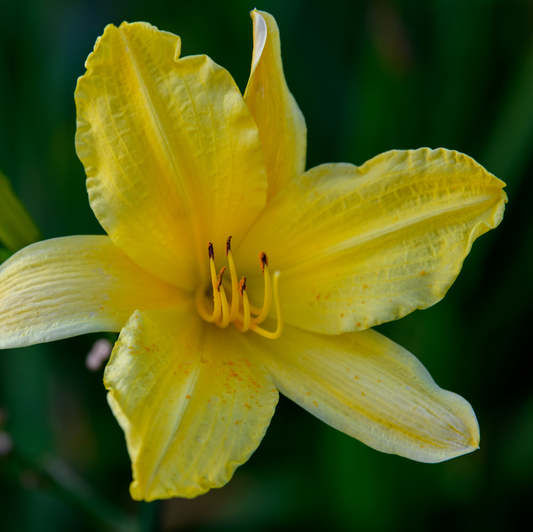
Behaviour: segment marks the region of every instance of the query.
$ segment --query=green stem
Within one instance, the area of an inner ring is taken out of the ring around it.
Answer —
[[[56,459],[48,459],[42,465],[32,461],[15,448],[5,457],[19,474],[23,472],[34,475],[37,487],[46,490],[51,494],[61,500],[70,507],[74,508],[92,520],[99,530],[110,532],[138,532],[137,524],[134,519],[109,505],[96,496],[88,486],[64,463]]]
[[[42,238],[41,234],[35,223],[14,191],[9,180],[0,171],[0,240],[10,252],[15,252],[22,248],[39,240]]]

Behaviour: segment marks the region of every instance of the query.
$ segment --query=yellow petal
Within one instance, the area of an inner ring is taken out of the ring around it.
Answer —
[[[507,196],[502,190],[504,184],[467,156],[453,151],[421,149],[414,151],[391,151],[378,156],[360,167],[347,164],[328,164],[314,168],[285,186],[268,205],[238,253],[246,257],[259,245],[268,252],[272,267],[281,270],[280,296],[286,322],[301,328],[329,334],[360,330],[401,317],[413,311],[433,305],[443,297],[457,276],[475,238],[500,224]],[[249,279],[249,292],[261,287],[261,282]],[[261,294],[252,294],[252,301],[260,300]]]
[[[259,444],[269,423],[278,399],[278,394],[268,373],[255,361],[244,336],[234,328],[221,330],[202,321],[188,305],[177,311],[136,312],[122,331],[105,372],[105,384],[109,391],[108,400],[115,416],[124,430],[133,469],[133,480],[130,489],[133,499],[150,501],[161,498],[180,497],[193,498],[229,481],[237,467],[247,460]]]
[[[0,172],[0,240],[12,253],[40,239],[41,235],[34,222],[19,199],[16,195],[8,179]]]
[[[208,279],[206,247],[209,240],[222,249],[228,235],[238,239],[264,206],[266,199],[266,175],[262,150],[256,126],[230,74],[205,56],[191,56],[179,60],[180,41],[177,36],[161,31],[145,23],[124,24],[119,27],[108,26],[86,62],[87,73],[79,79],[76,94],[78,121],[76,148],[88,176],[87,184],[92,208],[111,239],[145,270],[169,282],[193,291],[199,276],[198,264],[203,265]]]
[[[440,462],[476,450],[479,445],[479,429],[475,415],[469,403],[458,395],[441,389],[420,362],[406,350],[373,330],[330,336],[307,332],[288,326],[279,340],[273,341],[254,336],[250,339],[273,378],[275,384],[282,393],[326,423],[380,451],[395,454],[423,462]]]
[[[98,331],[119,331],[136,309],[146,310],[174,306],[181,302],[185,296],[180,290],[159,280],[143,271],[134,263],[106,236],[77,236],[48,240],[28,246],[13,256],[0,266],[0,348],[20,347]]]
[[[285,183],[304,172],[305,168],[307,133],[304,117],[288,88],[283,71],[280,43],[279,30],[274,17],[265,12],[255,10],[250,13],[253,20],[253,29],[254,46],[251,73],[244,96],[246,103],[256,122],[264,151],[268,178],[268,198],[272,197]]]

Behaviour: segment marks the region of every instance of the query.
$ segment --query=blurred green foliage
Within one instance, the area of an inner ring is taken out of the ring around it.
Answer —
[[[38,229],[21,202],[14,192],[9,180],[0,171],[0,242],[4,247],[0,247],[0,263],[13,253],[41,239],[41,235]]]
[[[247,13],[255,7],[272,12],[280,26],[286,78],[308,122],[308,167],[331,161],[363,162],[377,153],[393,148],[444,147],[466,152],[507,183],[510,202],[502,226],[477,241],[458,280],[440,305],[379,328],[419,357],[440,385],[461,394],[473,404],[481,426],[482,443],[480,451],[439,465],[424,465],[374,451],[319,422],[283,397],[260,449],[227,486],[192,501],[180,500],[148,504],[135,504],[127,494],[131,471],[122,432],[107,406],[101,372],[90,373],[83,361],[98,334],[0,353],[0,423],[13,440],[15,453],[0,459],[0,527],[2,531],[89,531],[128,527],[132,518],[138,530],[362,530],[510,530],[528,518],[533,482],[533,393],[531,349],[527,333],[531,317],[533,244],[533,3],[528,0],[332,0],[328,2],[265,0],[261,5],[246,1],[194,1],[0,0],[0,165],[46,238],[66,235],[103,233],[88,205],[83,170],[74,151],[75,115],[73,92],[93,43],[109,22],[145,20],[183,37],[183,55],[206,53],[232,73],[242,90],[246,84],[251,59],[252,25]],[[90,507],[77,504],[77,493]]]

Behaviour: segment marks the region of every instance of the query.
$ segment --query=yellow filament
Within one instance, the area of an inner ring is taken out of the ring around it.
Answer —
[[[243,290],[243,305],[244,309],[243,324],[242,329],[239,330],[242,332],[247,332],[250,328],[250,308],[249,299],[246,290]]]
[[[198,289],[195,296],[195,302],[197,310],[202,318],[206,321],[212,323],[217,321],[220,317],[222,308],[221,307],[221,296],[219,291],[217,290],[218,278],[213,258],[210,258],[210,267],[214,301],[214,309],[212,314],[209,314],[206,310],[203,303],[204,295],[201,285]]]
[[[220,286],[221,305],[222,309],[222,317],[221,321],[217,321],[216,323],[219,327],[224,328],[228,326],[230,322],[230,316],[229,309],[224,287]]]
[[[256,307],[250,303],[250,310],[252,315],[256,315],[257,316],[260,314],[262,309],[260,309]]]
[[[276,339],[280,337],[283,331],[284,324],[280,305],[278,288],[280,272],[276,271],[274,274],[273,293],[274,291],[274,300],[276,311],[278,321],[276,330],[273,332],[269,332],[253,323],[250,326],[250,330],[266,338],[271,339]]]
[[[227,252],[230,270],[231,278],[232,295],[231,306],[231,310],[229,316],[229,321],[233,322],[237,319],[239,308],[239,292],[236,269],[230,248]]]
[[[267,265],[263,265],[263,272],[265,283],[265,292],[263,306],[258,316],[253,319],[252,322],[253,324],[257,325],[261,323],[265,320],[268,315],[270,309],[272,298],[272,288],[271,279],[269,274]]]

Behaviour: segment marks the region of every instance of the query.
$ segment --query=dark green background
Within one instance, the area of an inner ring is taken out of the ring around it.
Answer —
[[[251,63],[252,25],[248,12],[255,7],[272,12],[280,26],[286,78],[308,122],[308,167],[331,161],[363,162],[377,153],[394,148],[444,147],[468,153],[508,184],[509,204],[502,226],[477,241],[457,282],[439,305],[379,328],[420,358],[441,386],[467,397],[478,415],[482,438],[480,451],[445,463],[426,465],[379,453],[326,426],[283,397],[262,445],[226,487],[192,501],[182,500],[138,505],[129,498],[130,465],[122,432],[107,407],[101,372],[86,371],[83,359],[98,334],[0,353],[0,406],[16,452],[0,461],[0,531],[77,531],[106,530],[82,507],[60,494],[38,468],[46,467],[87,494],[90,510],[99,512],[106,504],[135,519],[138,530],[431,530],[508,530],[516,528],[522,517],[531,524],[530,504],[533,492],[533,397],[530,329],[532,297],[533,229],[533,2],[524,0],[314,1],[180,1],[0,0],[0,167],[10,179],[46,238],[66,235],[103,233],[88,206],[83,169],[74,151],[75,111],[73,96],[77,77],[84,73],[84,61],[107,23],[144,20],[183,37],[183,55],[205,53],[230,71],[243,91]]]

